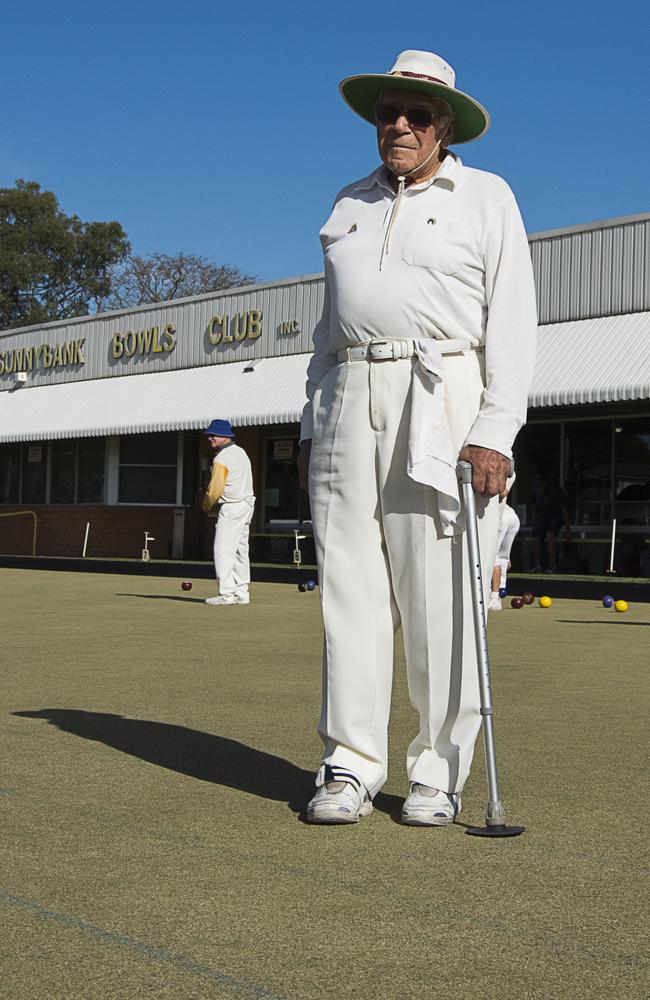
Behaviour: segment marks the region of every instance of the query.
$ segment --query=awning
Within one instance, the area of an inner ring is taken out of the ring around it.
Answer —
[[[529,401],[530,407],[538,407],[619,401],[650,398],[650,312],[642,312],[546,325],[539,328],[538,356]]]
[[[203,428],[215,417],[227,419],[236,427],[298,422],[305,402],[306,371],[310,355],[301,354],[244,362],[238,362],[158,373],[151,373],[17,389],[0,393],[0,442],[29,441]]]

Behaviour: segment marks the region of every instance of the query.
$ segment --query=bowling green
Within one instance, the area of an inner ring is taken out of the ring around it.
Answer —
[[[401,828],[398,819],[405,783],[402,759],[415,726],[404,683],[403,653],[397,652],[389,780],[372,816],[353,827],[310,828],[301,818],[321,746],[315,731],[319,707],[321,644],[318,594],[279,584],[253,584],[251,606],[207,607],[202,599],[214,592],[209,581],[195,581],[191,592],[181,592],[179,579],[3,569],[2,730],[1,997],[56,1000],[261,998],[293,1000],[420,1000],[433,996],[487,1000],[583,1000],[646,997],[647,958],[641,948],[646,902],[641,862],[648,828],[643,801],[650,605],[634,605],[622,615],[595,602],[556,600],[547,611],[536,605],[492,614],[489,625],[499,769],[508,820],[528,828],[518,840],[489,841],[466,837],[464,824],[482,822],[486,796],[480,743],[459,823],[448,829]]]

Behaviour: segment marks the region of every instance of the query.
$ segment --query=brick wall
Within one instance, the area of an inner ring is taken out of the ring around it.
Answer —
[[[36,555],[82,556],[86,523],[91,522],[86,556],[139,558],[144,544],[144,534],[146,530],[156,539],[148,544],[152,558],[166,559],[171,557],[173,510],[169,508],[86,505],[32,505],[20,507],[2,506],[0,514],[21,510],[34,510],[38,519]],[[30,555],[32,550],[33,519],[28,516],[0,518],[0,554]]]

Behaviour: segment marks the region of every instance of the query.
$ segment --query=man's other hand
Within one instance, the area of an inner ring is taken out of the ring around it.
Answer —
[[[472,484],[475,492],[487,498],[492,497],[506,490],[506,483],[510,469],[511,460],[499,452],[478,446],[466,445],[459,454],[459,461],[465,461],[470,463],[473,471]]]
[[[297,461],[299,476],[299,487],[307,493],[309,489],[309,469],[311,449],[311,439],[306,439],[301,442],[298,455]]]

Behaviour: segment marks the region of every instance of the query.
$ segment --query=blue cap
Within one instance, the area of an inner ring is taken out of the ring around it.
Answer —
[[[218,437],[234,437],[235,435],[232,427],[229,421],[216,419],[202,432],[206,435]]]

